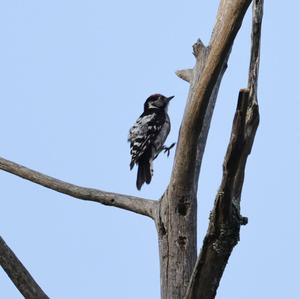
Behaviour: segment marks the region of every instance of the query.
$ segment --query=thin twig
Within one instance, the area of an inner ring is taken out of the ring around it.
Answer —
[[[75,198],[96,202],[106,205],[116,207],[154,218],[157,202],[152,200],[132,196],[108,192],[91,188],[81,187],[46,175],[0,157],[0,169],[1,169],[30,181],[61,193],[69,195]]]
[[[0,236],[0,264],[1,266],[10,278],[17,288],[26,299],[49,299],[49,298],[40,287],[14,253]]]
[[[256,100],[257,93],[258,79],[259,70],[260,56],[260,50],[261,32],[262,24],[263,10],[264,0],[254,0],[252,11],[253,15],[252,22],[252,32],[251,36],[252,40],[251,51],[251,55],[249,69],[248,83],[248,87],[250,91],[250,97],[254,97],[254,100]]]

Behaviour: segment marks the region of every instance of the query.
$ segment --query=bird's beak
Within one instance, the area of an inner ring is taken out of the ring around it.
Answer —
[[[167,97],[166,99],[168,102],[176,96],[169,96],[171,97]]]

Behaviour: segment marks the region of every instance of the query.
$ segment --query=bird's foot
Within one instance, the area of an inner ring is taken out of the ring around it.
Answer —
[[[168,157],[170,154],[170,150],[174,147],[176,143],[172,143],[169,147],[163,146],[162,150],[163,150],[165,154],[166,152]]]

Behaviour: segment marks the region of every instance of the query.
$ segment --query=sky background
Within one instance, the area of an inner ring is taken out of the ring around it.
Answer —
[[[175,70],[194,66],[192,46],[199,36],[207,45],[215,19],[218,1],[141,1],[11,0],[0,2],[0,51],[1,145],[0,156],[58,178],[75,184],[154,199],[158,199],[164,191],[169,179],[175,151],[167,158],[163,155],[155,161],[153,181],[139,192],[135,188],[136,170],[129,172],[129,145],[127,141],[128,130],[142,111],[144,101],[150,94],[158,92],[169,96],[176,95],[169,108],[172,127],[167,143],[176,142],[189,85],[175,76]],[[299,295],[300,240],[298,228],[300,203],[299,189],[299,96],[296,89],[299,84],[299,1],[266,1],[262,37],[261,63],[258,95],[260,106],[261,120],[251,155],[248,161],[242,199],[242,215],[249,217],[249,224],[241,229],[241,241],[233,251],[218,290],[218,299],[295,298]],[[121,298],[140,299],[159,299],[159,269],[157,236],[152,220],[126,211],[76,199],[52,191],[7,173],[0,172],[1,200],[0,233],[51,299],[117,299]],[[222,163],[229,137],[239,89],[246,87],[249,58],[251,13],[249,9],[235,43],[221,87],[211,126],[200,178],[198,200],[198,249],[208,226],[208,217],[221,179]],[[23,297],[0,268],[0,299],[18,299]]]

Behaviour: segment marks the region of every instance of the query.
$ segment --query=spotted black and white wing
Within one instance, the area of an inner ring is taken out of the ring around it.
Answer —
[[[159,136],[165,123],[166,117],[165,113],[157,113],[157,110],[150,113],[144,113],[140,116],[136,122],[130,130],[128,140],[130,142],[131,152],[130,152],[132,157],[130,165],[130,169],[132,169],[134,165],[139,163],[142,158],[153,159],[153,154],[160,149],[155,147],[157,147],[157,139]]]

